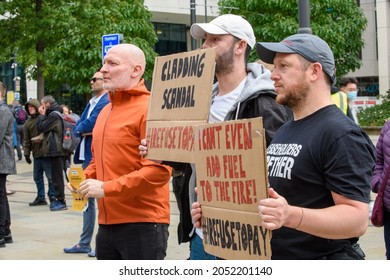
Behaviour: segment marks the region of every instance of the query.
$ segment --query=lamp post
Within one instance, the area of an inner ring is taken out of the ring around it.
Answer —
[[[196,22],[196,5],[195,1],[197,0],[190,0],[190,26]],[[195,50],[196,48],[196,41],[191,35],[191,50]]]
[[[18,65],[15,61],[14,63],[12,63],[11,67],[14,71],[14,75],[13,73],[14,79],[13,77],[14,85],[14,99],[19,100],[20,98],[20,77],[18,75]]]
[[[298,12],[299,24],[299,28],[298,33],[303,33],[312,34],[312,31],[310,25],[310,0],[298,0]]]

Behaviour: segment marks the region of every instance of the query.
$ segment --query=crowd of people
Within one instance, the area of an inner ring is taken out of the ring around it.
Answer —
[[[33,164],[33,180],[36,185],[36,191],[37,195],[33,201],[29,203],[29,206],[39,206],[48,204],[46,199],[44,174],[48,183],[47,197],[50,202],[50,211],[67,210],[65,199],[64,186],[65,164],[70,157],[70,153],[62,148],[63,126],[62,119],[67,114],[63,112],[63,108],[69,108],[65,105],[58,105],[55,100],[51,95],[44,96],[41,101],[34,99],[28,100],[23,107],[17,99],[12,102],[12,106],[8,106],[5,101],[6,88],[4,84],[0,82],[0,102],[2,110],[1,119],[1,132],[0,143],[2,154],[0,162],[0,173],[2,176],[0,195],[0,247],[5,247],[5,244],[13,242],[11,231],[11,216],[7,196],[16,192],[6,188],[6,177],[12,174],[16,174],[16,162],[23,161],[23,155],[27,164]],[[54,114],[50,114],[54,111],[58,111],[60,115]],[[72,114],[75,118],[79,119],[78,115]]]
[[[347,77],[340,80],[340,90],[332,90],[336,82],[336,67],[332,50],[324,40],[312,34],[294,34],[279,42],[257,42],[251,25],[241,16],[226,14],[218,17],[208,23],[194,23],[189,31],[193,38],[204,40],[202,48],[216,48],[215,83],[212,88],[209,123],[249,118],[263,117],[267,150],[268,169],[289,170],[285,172],[268,172],[268,197],[258,202],[258,216],[264,229],[272,231],[271,246],[273,259],[308,259],[333,260],[364,259],[365,255],[359,244],[359,239],[366,231],[369,219],[370,185],[375,193],[390,162],[387,153],[389,123],[384,128],[376,148],[363,130],[359,127],[354,112],[348,117],[349,104],[356,96],[357,80]],[[63,249],[65,253],[86,253],[101,260],[128,259],[143,259],[162,260],[166,257],[170,219],[169,184],[171,178],[180,213],[178,232],[178,243],[189,243],[189,260],[212,260],[221,258],[205,252],[202,239],[202,205],[197,201],[196,166],[192,163],[147,160],[146,128],[150,95],[143,78],[146,62],[144,52],[134,44],[120,44],[110,48],[105,57],[101,68],[95,72],[90,83],[93,96],[80,117],[76,116],[74,132],[81,140],[73,156],[74,162],[82,165],[86,180],[81,182],[79,192],[89,200],[83,212],[83,226],[79,241],[71,247]],[[30,206],[47,205],[43,175],[47,177],[50,211],[66,210],[65,185],[71,190],[75,191],[64,178],[69,153],[62,146],[62,120],[53,111],[71,115],[69,108],[58,104],[52,96],[48,95],[39,100],[31,99],[23,106],[29,117],[23,124],[24,141],[20,145],[27,163],[32,163],[37,196]],[[16,161],[21,159],[18,151],[15,159],[14,139],[23,139],[13,134],[20,131],[12,110],[4,103],[5,87],[0,83],[0,115],[0,248],[13,241],[11,233],[11,215],[6,193],[6,176],[16,173]],[[390,260],[390,183],[386,193],[385,235],[386,258]],[[96,206],[98,210],[98,227],[94,250],[91,246],[96,216]],[[255,48],[257,52],[260,63],[248,63],[249,54]],[[291,166],[285,166],[281,157],[288,158]],[[291,153],[290,147],[295,147],[296,153]]]

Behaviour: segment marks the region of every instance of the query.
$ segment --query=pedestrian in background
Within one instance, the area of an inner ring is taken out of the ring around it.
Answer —
[[[76,123],[80,118],[80,116],[72,112],[72,110],[70,110],[69,106],[68,106],[64,104],[59,105],[61,106],[63,110],[63,114],[67,120],[68,119],[70,122],[74,122]]]
[[[12,243],[13,239],[11,233],[11,217],[9,204],[7,196],[6,186],[7,176],[9,175],[16,174],[16,167],[13,143],[14,133],[14,117],[12,112],[5,101],[6,88],[4,84],[0,81],[0,247],[5,247],[7,243]]]
[[[376,160],[374,173],[371,184],[371,188],[374,193],[378,193],[379,189],[382,185],[386,172],[390,172],[389,167],[390,169],[390,119],[384,125],[379,136],[376,146]],[[384,188],[384,192],[383,201],[385,209],[384,212],[384,237],[386,253],[386,259],[390,261],[390,182],[386,181]]]
[[[16,121],[17,127],[16,134],[18,138],[18,142],[20,147],[23,149],[24,147],[24,125],[27,119],[28,115],[19,101],[15,99],[12,103],[12,111],[14,114]]]
[[[70,110],[70,109],[67,105],[63,104],[60,105],[63,113],[62,114],[63,119],[70,123],[74,125],[76,125],[76,122],[81,118],[76,114],[72,113],[71,115]],[[70,152],[68,151],[65,156],[64,159],[64,172],[66,181],[69,182],[68,175],[68,171],[71,165],[71,159],[73,152],[74,151]]]
[[[90,163],[92,156],[91,146],[92,142],[92,132],[99,114],[103,107],[109,103],[107,91],[104,87],[103,74],[98,71],[94,73],[94,75],[90,82],[91,89],[93,97],[89,101],[80,118],[77,122],[73,130],[74,134],[81,138],[80,143],[77,148],[74,155],[73,160],[75,164],[82,164],[82,168],[85,169]],[[90,197],[85,208],[83,210],[83,224],[82,231],[78,243],[71,247],[63,249],[65,253],[88,253],[88,256],[95,257],[95,250],[91,250],[91,243],[95,226],[96,214],[95,198]]]
[[[340,93],[345,95],[348,103],[347,104],[347,116],[351,118],[351,119],[355,121],[355,123],[359,124],[358,117],[357,118],[358,109],[356,105],[355,106],[354,101],[357,97],[358,91],[358,82],[356,78],[352,77],[343,77],[342,79],[341,77],[339,84],[340,84],[340,88],[339,95]]]
[[[37,195],[34,201],[30,202],[28,206],[33,206],[48,205],[45,196],[45,190],[44,173],[48,184],[48,189],[47,196],[52,203],[55,200],[56,194],[52,181],[51,170],[51,161],[49,157],[45,156],[43,148],[43,134],[38,133],[37,123],[39,115],[38,110],[40,106],[40,102],[36,99],[30,99],[25,105],[25,109],[29,116],[30,116],[25,123],[25,131],[24,156],[27,163],[29,164],[33,163],[33,177],[37,190]],[[32,153],[33,160],[30,158]]]
[[[50,157],[51,165],[51,170],[52,180],[56,193],[55,199],[50,206],[50,210],[53,211],[67,210],[68,209],[66,204],[64,190],[64,167],[65,157],[69,153],[62,148],[63,130],[63,121],[61,116],[54,112],[55,111],[62,113],[62,109],[51,95],[45,95],[41,101],[41,105],[38,110],[40,114],[37,124],[38,132],[40,133],[44,133],[43,140],[43,150],[44,156]]]
[[[146,130],[146,123],[150,97],[150,93],[145,86],[143,76],[146,65],[145,54],[137,46],[130,44],[119,44],[110,48],[104,59],[104,64],[100,71],[103,75],[105,88],[109,91],[109,97],[110,103],[103,108],[98,117],[93,131],[92,144],[92,160],[84,172],[87,180],[80,184],[80,193],[87,198],[98,198],[98,220],[99,226],[96,241],[96,259],[142,259],[163,260],[166,256],[168,237],[168,228],[170,221],[169,186],[171,171],[169,167],[144,158],[139,155],[138,146],[141,140],[145,138]]]
[[[17,139],[18,147],[17,145],[18,157],[18,161],[22,161],[22,149],[24,149],[24,130],[25,122],[27,119],[28,115],[21,104],[20,104],[19,100],[14,100],[12,104],[12,109],[16,122],[17,129],[16,130]]]

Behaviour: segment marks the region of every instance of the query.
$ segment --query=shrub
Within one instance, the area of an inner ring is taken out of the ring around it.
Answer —
[[[362,110],[358,113],[358,117],[360,126],[383,126],[386,121],[390,118],[390,90],[388,90],[386,95],[383,99],[381,104],[370,107]]]

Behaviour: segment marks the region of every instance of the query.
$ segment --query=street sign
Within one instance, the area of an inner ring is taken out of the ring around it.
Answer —
[[[102,60],[103,60],[106,54],[111,47],[115,45],[119,44],[123,42],[123,35],[121,34],[108,34],[102,36]]]

